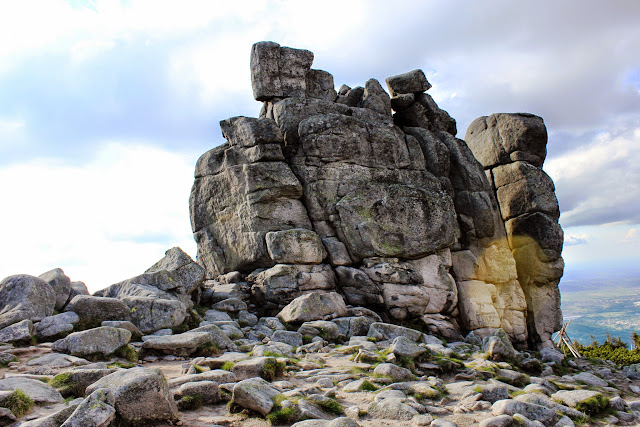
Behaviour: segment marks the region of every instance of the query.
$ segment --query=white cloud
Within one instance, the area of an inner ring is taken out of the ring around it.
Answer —
[[[21,273],[38,275],[51,268],[60,267],[74,280],[83,280],[94,291],[142,272],[160,258],[170,246],[178,245],[195,258],[195,247],[189,224],[188,198],[193,178],[194,156],[176,154],[133,142],[104,144],[104,146],[93,161],[81,167],[70,167],[44,159],[0,169],[0,199],[7,201],[0,212],[0,234],[4,238],[0,249],[0,277]]]
[[[592,141],[585,141],[584,145],[552,159],[546,163],[545,168],[556,184],[556,190],[561,210],[561,223],[565,226],[600,224],[619,222],[640,223],[640,128],[628,124],[627,129],[617,134],[613,130],[599,135]]]
[[[637,242],[640,237],[640,229],[636,228],[630,228],[628,232],[626,234],[622,241],[628,243],[633,242]]]
[[[583,244],[587,244],[589,236],[586,234],[566,234],[564,237],[564,246],[574,246]]]

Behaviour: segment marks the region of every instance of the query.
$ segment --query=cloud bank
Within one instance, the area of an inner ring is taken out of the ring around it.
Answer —
[[[235,115],[257,116],[260,106],[251,96],[248,61],[252,42],[270,40],[315,52],[314,67],[333,72],[336,84],[362,85],[370,77],[378,79],[422,67],[433,86],[429,93],[458,121],[459,137],[474,118],[496,112],[531,112],[543,116],[550,134],[546,169],[554,179],[562,212],[561,222],[577,239],[567,239],[584,258],[595,244],[580,245],[580,227],[615,223],[640,224],[640,58],[640,33],[637,29],[640,1],[617,1],[613,4],[594,0],[542,1],[524,4],[494,0],[483,2],[400,1],[390,4],[381,0],[329,1],[318,4],[295,1],[256,2],[239,0],[233,2],[141,0],[128,2],[43,0],[3,3],[0,12],[0,56],[0,193],[5,207],[0,212],[0,231],[4,244],[0,277],[20,272],[35,274],[60,266],[95,289],[141,272],[176,243],[195,256],[195,245],[190,235],[187,200],[196,156],[223,142],[217,122]],[[620,242],[620,237],[603,232],[610,240]]]

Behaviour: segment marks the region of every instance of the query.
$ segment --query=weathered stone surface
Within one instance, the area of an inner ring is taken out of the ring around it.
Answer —
[[[177,408],[169,389],[166,379],[160,370],[145,368],[132,368],[127,370],[117,371],[102,378],[87,388],[86,393],[90,394],[99,389],[105,389],[113,395],[117,418],[128,425],[132,425],[144,423],[152,423],[156,421],[171,421],[177,418]]]
[[[492,167],[496,165],[510,163],[510,154],[517,152],[529,153],[532,165],[541,167],[546,157],[547,132],[542,118],[534,115],[521,113],[513,114],[500,113],[476,118],[468,128],[465,138],[476,158],[486,167]]]
[[[85,399],[77,398],[70,402],[62,409],[50,415],[32,420],[26,421],[20,424],[21,427],[58,427],[62,425],[69,417],[75,410],[78,406]]]
[[[500,361],[507,361],[514,360],[517,356],[517,352],[503,330],[499,329],[493,334],[483,340],[483,351],[487,352],[488,357],[493,360]]]
[[[1,329],[0,330],[0,342],[8,343],[21,342],[27,342],[31,340],[34,330],[33,322],[27,319],[14,324]]]
[[[80,317],[75,312],[69,311],[52,316],[46,317],[39,322],[36,326],[36,333],[40,339],[45,339],[68,334],[74,331],[74,325],[80,322]]]
[[[218,383],[214,381],[198,381],[194,382],[189,382],[184,384],[174,393],[174,397],[179,398],[183,396],[199,396],[202,400],[203,404],[208,405],[216,403],[220,401],[220,392]]]
[[[275,357],[253,357],[255,358],[240,361],[233,366],[232,371],[238,380],[243,380],[248,378],[261,377],[271,381],[275,379],[276,367],[277,363]]]
[[[105,389],[98,389],[93,392],[82,402],[62,425],[61,427],[108,427],[116,417],[116,410],[113,406],[115,402],[114,397],[110,391]]]
[[[411,420],[414,416],[418,414],[417,410],[403,402],[402,399],[394,398],[389,398],[378,401],[375,401],[370,404],[367,409],[367,413],[374,419],[386,419],[402,421],[406,421]]]
[[[407,338],[411,341],[416,342],[422,339],[423,334],[419,331],[401,326],[392,324],[376,322],[370,326],[367,336],[381,341],[384,340],[392,340],[400,336],[403,336]]]
[[[90,295],[90,294],[87,287],[85,283],[80,281],[74,281],[76,282],[71,282],[71,289],[69,299],[70,302],[75,296],[80,295]]]
[[[63,398],[57,390],[40,381],[34,379],[17,377],[9,377],[4,379],[0,380],[0,390],[7,390],[14,391],[20,389],[36,403],[42,403],[46,404],[63,402]]]
[[[39,278],[28,275],[14,275],[3,279],[0,283],[0,329],[26,319],[35,322],[53,314],[55,306],[55,293],[52,287],[45,281]]]
[[[69,367],[86,365],[90,363],[90,362],[84,359],[77,357],[65,354],[55,353],[49,353],[42,356],[27,361],[27,366],[46,366],[52,368],[64,368]]]
[[[496,192],[503,219],[507,220],[526,213],[542,212],[557,220],[559,213],[558,203],[554,193],[555,187],[550,177],[541,169],[528,163],[520,161],[496,167],[492,170]]]
[[[270,412],[274,405],[273,398],[279,394],[277,390],[270,386],[268,382],[261,378],[250,378],[238,382],[233,388],[233,393],[231,403],[240,407],[252,410],[265,416]]]
[[[422,70],[417,69],[409,72],[394,76],[389,77],[385,79],[388,89],[392,96],[396,96],[400,94],[404,94],[424,92],[428,90],[432,87]]]
[[[395,381],[403,382],[404,381],[408,381],[414,378],[414,376],[410,370],[406,368],[401,367],[391,363],[380,363],[374,370],[374,374],[391,378]]]
[[[255,299],[264,303],[270,303],[276,307],[283,307],[302,295],[306,292],[321,291],[327,292],[335,290],[335,276],[333,271],[329,265],[323,264],[308,265],[296,264],[278,264],[273,267],[259,273],[255,278],[255,284],[252,288],[252,294]]]
[[[384,301],[382,295],[382,291],[380,285],[370,279],[368,275],[359,269],[350,267],[339,266],[335,270],[336,275],[340,286],[340,290],[345,297],[347,303],[356,306],[372,306],[374,307],[382,305]]]
[[[100,326],[106,326],[124,329],[128,330],[132,335],[132,341],[139,341],[143,334],[134,324],[129,321],[111,320],[112,321],[107,320],[102,322]]]
[[[389,348],[391,352],[397,356],[413,359],[428,351],[425,347],[421,347],[415,344],[415,342],[403,336],[399,336],[394,339],[392,344],[390,348]]]
[[[62,310],[69,300],[71,292],[71,279],[65,275],[62,269],[56,268],[40,275],[39,278],[47,282],[53,289],[55,296],[55,310]]]
[[[455,137],[457,123],[424,92],[431,87],[422,71],[416,70],[386,79],[392,100],[374,78],[355,88],[343,85],[336,94],[330,73],[310,69],[314,55],[307,51],[282,47],[270,41],[254,44],[251,55],[252,88],[256,99],[265,102],[259,118],[236,117],[220,122],[227,143],[208,151],[198,160],[190,202],[192,229],[198,245],[198,260],[209,278],[226,284],[225,273],[237,271],[250,289],[260,315],[272,315],[303,293],[341,291],[347,303],[383,311],[386,318],[404,321],[422,319],[435,334],[455,340],[473,330],[489,332],[501,327],[518,348],[528,345],[546,347],[561,318],[555,289],[562,273],[562,232],[557,222],[559,213],[552,180],[540,169],[546,153],[546,129],[541,119],[529,114],[500,114],[475,120],[467,134],[469,144]],[[339,327],[346,332],[352,321],[343,321]],[[550,309],[547,319],[541,313]]]
[[[80,357],[97,355],[102,356],[107,356],[112,354],[117,350],[127,344],[130,340],[132,334],[128,330],[110,327],[99,327],[92,329],[73,333],[64,338],[53,343],[52,350],[69,354]]]
[[[320,264],[327,254],[319,237],[314,231],[300,229],[292,229],[288,230],[270,232],[265,235],[267,249],[272,260],[277,263],[282,264]]]
[[[313,61],[313,53],[309,51],[284,47],[272,42],[261,42],[253,45],[251,53],[251,77],[254,99],[261,101],[265,101],[275,97],[304,97],[306,92],[307,75]]]
[[[329,318],[341,317],[347,314],[347,309],[342,296],[334,292],[325,293],[313,292],[298,297],[285,307],[277,316],[280,320],[286,323],[298,323]]]
[[[556,414],[552,409],[540,405],[529,403],[516,401],[511,399],[504,400],[500,400],[494,403],[491,409],[492,414],[496,416],[505,414],[508,415],[521,414],[529,419],[539,421],[546,425],[552,420],[553,420]]]
[[[112,320],[130,320],[130,310],[120,299],[85,295],[78,295],[66,306],[66,311],[75,313],[80,317],[80,322],[84,328],[90,328],[100,326],[103,321]]]
[[[134,325],[139,328],[142,333],[146,334],[154,332],[160,329],[178,327],[185,319],[187,314],[185,305],[181,301],[169,299],[159,299],[151,297],[135,296],[125,297],[122,300],[129,308],[131,315],[131,320]]]
[[[554,400],[572,408],[576,407],[580,403],[593,398],[596,396],[603,396],[603,394],[597,391],[589,390],[562,390],[553,394],[551,397]]]
[[[173,354],[179,356],[188,356],[195,352],[201,348],[209,347],[213,344],[213,340],[211,334],[204,332],[190,332],[192,331],[174,335],[157,337],[145,340],[142,346],[143,349],[152,350],[158,350],[168,354]]]
[[[174,247],[166,251],[165,257],[146,270],[145,274],[154,273],[158,273],[162,271],[167,271],[175,274],[172,281],[174,286],[170,289],[173,294],[178,296],[183,301],[182,295],[189,295],[199,287],[204,281],[205,270],[191,259],[192,258],[178,247]]]

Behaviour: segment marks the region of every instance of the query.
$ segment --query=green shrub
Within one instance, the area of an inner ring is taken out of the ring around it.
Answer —
[[[299,411],[297,406],[293,405],[286,408],[282,408],[282,402],[288,399],[284,395],[280,394],[272,398],[274,405],[272,410],[266,417],[270,424],[275,425],[287,424],[291,424],[296,421],[299,417]]]
[[[11,395],[4,399],[2,406],[8,409],[18,418],[24,415],[30,411],[34,404],[33,400],[28,396],[20,389],[16,389]]]
[[[602,345],[594,341],[590,345],[586,346],[576,343],[576,346],[579,352],[585,357],[591,359],[597,359],[609,360],[619,365],[628,365],[640,363],[640,349],[630,350],[626,348],[626,344],[614,339],[605,341]]]

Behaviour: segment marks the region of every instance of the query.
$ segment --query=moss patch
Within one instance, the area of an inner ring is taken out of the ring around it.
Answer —
[[[574,408],[590,416],[596,416],[606,411],[609,407],[609,399],[602,395],[598,394],[590,398],[578,403]]]
[[[185,410],[194,410],[200,408],[203,404],[203,399],[201,395],[196,394],[194,395],[186,395],[182,396],[179,403],[180,409]]]
[[[227,371],[231,371],[232,369],[235,365],[235,363],[230,361],[226,361],[221,367],[221,369]]]
[[[342,415],[344,412],[344,406],[334,399],[329,398],[326,400],[314,401],[315,404],[329,413],[336,415]]]
[[[364,380],[358,389],[360,391],[377,391],[378,389],[377,387],[367,380]]]

